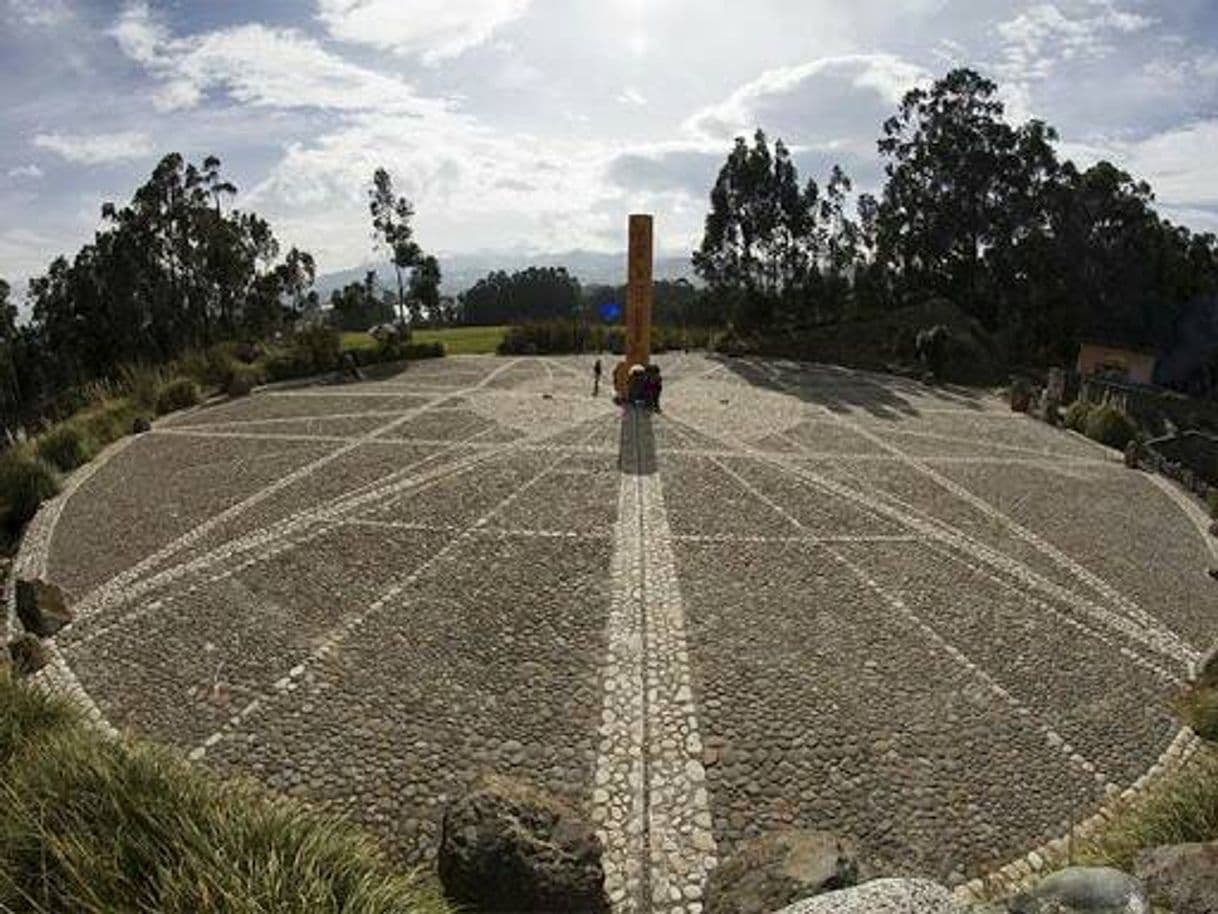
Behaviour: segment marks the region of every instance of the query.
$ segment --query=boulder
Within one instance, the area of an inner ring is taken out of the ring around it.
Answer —
[[[1132,440],[1127,443],[1124,453],[1124,463],[1127,468],[1134,469],[1138,469],[1141,456],[1141,446],[1136,440]]]
[[[24,634],[10,641],[8,645],[13,670],[20,676],[30,676],[42,669],[49,661],[49,657],[44,647],[38,638],[30,634]]]
[[[890,878],[871,881],[851,888],[835,891],[795,903],[782,909],[776,914],[965,914],[969,910],[953,900],[951,892],[940,884],[924,879],[898,879]]]
[[[525,784],[501,778],[489,778],[471,793],[450,804],[444,813],[438,855],[438,873],[446,894],[455,903],[482,912],[607,914],[601,841],[588,823],[557,800]]]
[[[43,638],[51,637],[74,620],[74,616],[61,589],[40,579],[19,579],[16,583],[16,594],[17,614],[25,630]]]
[[[737,851],[714,870],[707,885],[707,903],[709,914],[766,914],[800,899],[852,886],[859,882],[864,870],[855,843],[826,832],[806,830],[785,830],[770,833],[742,843]]]
[[[1010,409],[1015,412],[1026,413],[1030,409],[1032,402],[1032,392],[1026,384],[1016,382],[1010,389]]]
[[[1146,885],[1151,900],[1168,907],[1177,914],[1218,914],[1218,842],[1156,847],[1142,851],[1135,860],[1134,873]]]
[[[139,416],[134,419],[132,425],[132,434],[136,435],[145,433],[151,430],[151,422],[145,417]]]
[[[1139,881],[1128,874],[1114,868],[1077,866],[1063,869],[1048,876],[1029,892],[1020,894],[1009,903],[1008,910],[1014,914],[1151,914],[1145,889]]]

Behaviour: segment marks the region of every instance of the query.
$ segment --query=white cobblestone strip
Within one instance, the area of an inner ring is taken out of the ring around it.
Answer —
[[[885,426],[882,434],[898,437],[969,446],[1001,451],[1048,460],[1110,466],[1123,466],[1123,462],[1115,458],[1083,457],[1076,455],[1058,453],[1047,448],[1039,449],[990,441],[981,441],[964,437]],[[830,422],[837,424],[841,422],[841,418],[835,418]]]
[[[117,599],[144,575],[210,533],[286,488],[318,471],[356,449],[364,440],[374,438],[381,433],[391,431],[440,404],[448,396],[435,398],[380,425],[355,440],[343,445],[287,474],[178,537],[141,561],[102,584],[80,601],[80,615],[87,615]],[[483,387],[516,364],[518,360],[512,360],[497,368],[473,386],[464,389],[459,393],[471,393]]]
[[[684,613],[659,475],[639,475],[640,455],[636,452],[622,455],[629,464],[622,475],[611,572],[612,596],[608,624],[608,654],[603,672],[604,698],[592,813],[604,846],[605,888],[615,914],[670,913],[699,914],[706,880],[717,861],[684,629]],[[630,412],[623,421],[638,422],[637,414]]]
[[[860,506],[877,517],[885,518],[922,535],[925,540],[942,543],[1010,577],[1021,585],[1067,605],[1116,631],[1131,641],[1159,654],[1177,661],[1186,667],[1195,662],[1198,652],[1153,618],[1144,624],[1131,619],[1126,614],[1113,611],[1040,575],[1025,564],[976,540],[955,526],[915,510],[890,494],[852,486],[798,464],[742,443],[741,456],[747,456],[777,468],[821,490],[838,496]],[[670,420],[699,434],[708,433],[674,416],[671,410],[667,415]]]
[[[1030,723],[1041,731],[1047,745],[1056,749],[1073,765],[1101,784],[1108,793],[1119,792],[1119,788],[1095,764],[1065,739],[1045,716],[1024,703],[1003,686],[988,672],[930,625],[898,595],[889,591],[864,569],[828,544],[822,548],[836,562],[848,570],[883,602],[904,617],[955,663],[984,684],[991,693],[1010,707],[1017,717]],[[718,463],[719,468],[798,530],[806,529],[797,518],[726,464]]]
[[[1151,614],[1058,548],[966,488],[915,457],[906,453],[861,425],[825,409],[826,414],[832,417],[844,427],[864,436],[893,455],[902,458],[904,463],[985,516],[1001,525],[1099,594],[1133,623],[1155,633],[1156,638],[1172,651],[1173,655],[1187,662],[1195,660],[1198,652]]]
[[[732,544],[737,543],[760,544],[776,544],[799,543],[809,544],[832,543],[874,543],[919,542],[920,538],[911,534],[843,535],[830,536],[812,535],[780,536],[736,534],[673,534],[671,538],[673,542],[707,544]]]
[[[516,502],[519,498],[554,472],[567,457],[562,454],[467,526],[403,579],[389,586],[365,610],[350,614],[328,632],[312,650],[273,682],[269,689],[254,697],[241,712],[232,716],[224,725],[191,750],[188,756],[192,761],[202,759],[211,748],[230,737],[256,713],[272,704],[276,698],[295,690],[314,665],[334,652],[372,616],[391,605],[433,567],[457,548],[471,539],[495,517]],[[601,429],[594,429],[589,436],[599,433]]]
[[[477,535],[492,538],[526,538],[604,540],[609,538],[610,534],[604,532],[590,531],[484,527],[471,531]],[[385,521],[368,518],[351,518],[343,521],[343,525],[361,526],[422,532],[436,532],[440,533],[459,532],[464,529],[458,525],[433,525],[393,521]],[[562,471],[554,471],[557,476]]]

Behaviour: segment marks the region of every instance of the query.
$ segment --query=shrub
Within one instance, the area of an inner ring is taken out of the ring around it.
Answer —
[[[136,363],[121,365],[116,372],[116,386],[143,409],[152,409],[155,405],[157,394],[169,379],[162,367]]]
[[[292,347],[295,351],[299,362],[310,366],[313,371],[319,373],[333,370],[338,366],[341,347],[341,336],[338,331],[326,325],[312,322],[296,332],[292,342]]]
[[[262,372],[254,365],[238,364],[233,366],[224,385],[225,393],[231,397],[247,396],[262,380]]]
[[[35,449],[38,457],[46,461],[62,472],[68,472],[87,462],[93,456],[94,446],[78,423],[70,421],[55,426],[38,437],[35,442]]]
[[[445,356],[445,348],[443,343],[438,341],[420,343],[409,343],[401,347],[401,357],[408,360],[434,358],[441,358]]]
[[[96,446],[100,448],[124,436],[129,433],[134,419],[142,412],[139,405],[130,398],[123,398],[107,402],[71,420],[81,423]]]
[[[1118,811],[1117,815],[1081,853],[1079,862],[1103,864],[1129,870],[1137,853],[1148,847],[1197,842],[1209,842],[1218,839],[1218,757],[1212,748],[1203,747],[1185,768],[1155,783],[1145,796]]]
[[[71,712],[16,683],[0,686],[0,748],[3,801],[0,805],[0,910],[18,912],[74,911],[84,913],[155,911],[167,914],[250,914],[343,911],[370,914],[443,914],[448,910],[435,889],[421,883],[416,875],[396,873],[376,844],[362,832],[332,816],[315,813],[297,801],[273,797],[249,782],[219,782],[184,762],[169,750],[125,740],[107,740],[71,720]]]
[[[1129,441],[1133,439],[1137,432],[1136,425],[1124,412],[1114,405],[1106,403],[1093,410],[1088,416],[1084,428],[1085,435],[1107,446],[1123,451]]]
[[[0,498],[5,510],[5,525],[8,533],[15,536],[32,519],[41,503],[58,492],[59,484],[55,471],[47,462],[30,454],[23,448],[15,448],[0,456]]]
[[[1201,737],[1212,742],[1218,740],[1218,688],[1197,683],[1191,686],[1175,699],[1174,708],[1178,717]]]
[[[1089,402],[1081,399],[1071,404],[1066,412],[1064,421],[1065,427],[1085,434],[1086,422],[1093,409],[1093,405]]]
[[[161,415],[198,404],[201,399],[198,385],[192,377],[179,377],[165,384],[158,392],[155,405],[156,413]]]
[[[1206,500],[1210,516],[1214,519],[1218,519],[1218,488],[1211,487],[1206,494]]]

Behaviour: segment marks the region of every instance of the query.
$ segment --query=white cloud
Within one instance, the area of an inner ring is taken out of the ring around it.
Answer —
[[[101,164],[142,157],[151,153],[154,148],[145,133],[126,131],[112,133],[80,134],[41,133],[34,137],[33,144],[38,147],[51,150],[70,162],[90,165]]]
[[[407,83],[342,60],[297,31],[252,24],[223,29],[183,38],[173,38],[151,14],[145,3],[129,5],[110,32],[124,52],[163,81],[153,98],[162,111],[196,106],[208,90],[224,90],[237,102],[254,107],[291,108],[317,108],[344,111],[381,110],[417,117],[446,108],[445,101],[421,99]]]
[[[64,0],[7,0],[7,10],[16,20],[28,26],[41,27],[51,27],[59,25],[71,18],[71,10]]]
[[[1218,147],[1218,119],[1210,119],[1162,132],[1134,142],[1100,141],[1075,150],[1084,153],[1079,157],[1093,160],[1104,156],[1133,175],[1150,183],[1160,203],[1175,207],[1218,207],[1218,157],[1213,156],[1213,150]]]
[[[811,139],[824,143],[856,136],[863,126],[877,137],[882,119],[892,113],[907,90],[930,79],[930,74],[921,67],[890,54],[866,54],[822,58],[799,65],[768,70],[736,90],[722,102],[700,110],[685,122],[686,130],[700,137],[726,139],[751,132],[757,127],[796,143]]]
[[[617,101],[626,104],[638,106],[643,106],[647,104],[647,98],[642,95],[639,91],[632,87],[626,87],[617,97]]]
[[[1004,43],[1003,58],[999,68],[1002,75],[1012,79],[1025,80],[1043,79],[1049,75],[1058,62],[1078,59],[1103,57],[1112,52],[1111,35],[1142,31],[1154,24],[1154,19],[1118,9],[1111,0],[1093,2],[1090,14],[1073,17],[1067,15],[1054,3],[1042,3],[1031,6],[1014,18],[999,23],[995,29]]]
[[[7,172],[7,177],[18,179],[24,178],[39,179],[44,176],[43,170],[36,164],[28,164],[10,168]]]
[[[420,55],[425,63],[433,64],[455,56],[487,41],[498,28],[521,17],[528,9],[531,0],[413,0],[409,4],[397,0],[318,0],[318,16],[334,38],[367,45],[405,55]]]

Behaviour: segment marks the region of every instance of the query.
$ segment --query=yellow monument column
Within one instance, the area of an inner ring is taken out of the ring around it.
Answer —
[[[653,220],[650,214],[631,214],[629,219],[628,276],[626,296],[627,334],[626,360],[629,365],[648,364],[650,352],[651,318],[653,298],[652,269]]]

